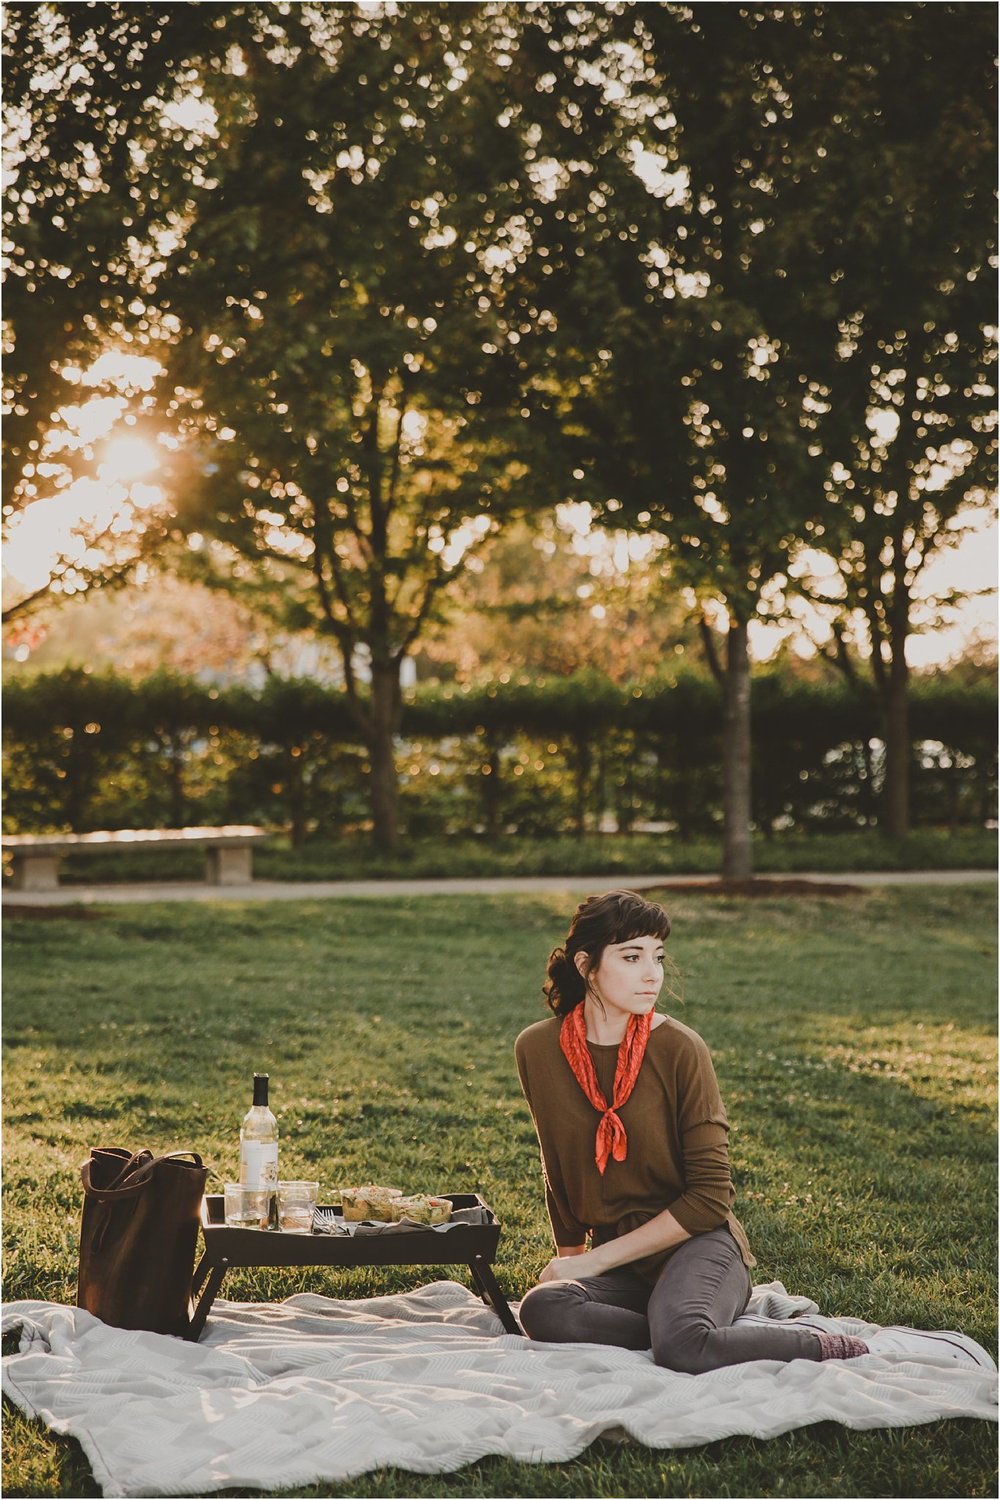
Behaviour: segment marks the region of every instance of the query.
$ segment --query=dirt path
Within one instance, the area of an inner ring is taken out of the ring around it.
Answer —
[[[996,882],[997,871],[967,871],[887,872],[804,873],[785,876],[761,876],[749,882],[724,882],[715,875],[631,875],[623,874],[406,880],[311,882],[256,881],[246,886],[211,886],[201,883],[165,882],[94,886],[68,885],[51,892],[3,891],[3,909],[6,915],[71,907],[181,901],[212,902],[319,900],[351,898],[389,899],[423,895],[472,894],[508,894],[554,891],[583,895],[611,889],[655,890],[659,892],[731,896],[848,895],[863,888],[890,885],[950,885]]]

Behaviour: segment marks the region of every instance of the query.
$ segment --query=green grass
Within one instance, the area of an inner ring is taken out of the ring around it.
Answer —
[[[681,840],[673,836],[611,835],[541,839],[514,836],[500,841],[468,838],[407,839],[393,856],[380,854],[361,836],[333,841],[312,839],[299,849],[291,848],[285,835],[276,835],[272,844],[254,851],[254,870],[259,878],[292,881],[518,875],[717,873],[721,867],[722,847],[717,839]],[[966,868],[995,870],[997,858],[996,833],[985,829],[921,829],[899,844],[890,842],[873,831],[801,834],[755,839],[754,860],[758,873],[828,872]],[[167,850],[154,853],[76,854],[63,861],[63,878],[68,882],[98,883],[139,880],[202,879],[205,859],[199,851]]]
[[[566,897],[430,897],[395,900],[79,908],[6,923],[5,1297],[74,1301],[81,1162],[93,1144],[200,1149],[212,1164],[214,1185],[235,1170],[238,1126],[254,1068],[270,1070],[286,1175],[393,1182],[406,1189],[480,1189],[505,1224],[496,1272],[511,1297],[522,1294],[549,1253],[533,1129],[517,1088],[510,1046],[518,1029],[544,1014],[538,987],[548,951],[565,933]],[[824,1310],[890,1323],[961,1327],[996,1352],[995,1133],[995,889],[988,886],[883,888],[836,899],[672,897],[672,954],[682,973],[683,1002],[666,1006],[707,1038],[729,1107],[738,1206],[759,1262],[756,1276],[814,1296]],[[742,1438],[676,1453],[600,1441],[571,1463],[530,1467],[494,1458],[441,1477],[382,1470],[348,1483],[285,1492],[313,1496],[978,1496],[996,1493],[994,1428],[985,1422],[959,1421],[859,1434],[828,1422],[764,1443]],[[5,1494],[87,1496],[98,1493],[78,1446],[5,1409]],[[254,1271],[231,1275],[227,1296],[279,1298],[304,1289],[335,1295],[376,1294],[463,1273],[452,1267],[342,1273]]]

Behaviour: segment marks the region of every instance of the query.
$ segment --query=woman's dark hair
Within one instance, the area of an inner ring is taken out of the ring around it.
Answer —
[[[604,949],[609,945],[622,944],[633,938],[649,936],[665,940],[670,933],[670,920],[663,907],[630,891],[612,891],[602,895],[590,897],[577,908],[571,923],[565,946],[554,949],[547,963],[547,979],[542,988],[549,1008],[558,1016],[566,1016],[584,999],[587,991],[586,979],[577,968],[574,957],[582,952],[587,954],[587,973],[591,972],[599,966]]]

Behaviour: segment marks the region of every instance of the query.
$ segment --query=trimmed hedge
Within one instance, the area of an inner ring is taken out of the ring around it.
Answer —
[[[4,735],[7,767],[6,829],[14,832],[249,821],[289,829],[297,845],[314,829],[328,837],[367,826],[367,754],[342,690],[305,680],[271,679],[259,693],[238,686],[219,689],[162,671],[142,681],[73,669],[31,677],[13,675],[6,688]],[[664,822],[689,839],[714,832],[721,821],[721,699],[715,681],[691,672],[622,686],[589,671],[568,678],[500,680],[465,687],[423,686],[406,701],[398,755],[403,823],[413,835],[519,832],[541,837]],[[755,675],[753,694],[755,822],[760,830],[868,827],[877,821],[882,756],[874,694],[852,692],[840,683],[807,684],[767,670]],[[938,677],[919,681],[912,694],[914,824],[978,827],[996,815],[996,690],[989,684],[972,688]]]

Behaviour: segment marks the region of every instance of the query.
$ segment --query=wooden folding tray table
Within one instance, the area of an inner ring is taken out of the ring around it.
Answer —
[[[194,1311],[186,1337],[193,1342],[199,1338],[228,1270],[240,1267],[314,1267],[349,1268],[428,1264],[468,1264],[476,1290],[493,1308],[508,1333],[522,1333],[492,1270],[502,1227],[484,1201],[474,1193],[446,1193],[456,1210],[481,1208],[487,1221],[480,1224],[456,1223],[444,1233],[430,1229],[381,1234],[295,1233],[226,1226],[223,1195],[205,1195],[202,1207],[203,1254],[195,1270],[193,1282]],[[324,1213],[340,1215],[340,1208],[325,1208]]]

